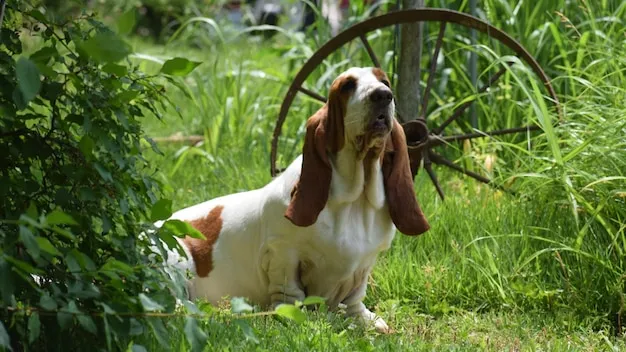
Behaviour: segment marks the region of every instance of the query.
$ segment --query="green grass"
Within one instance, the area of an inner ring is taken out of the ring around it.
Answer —
[[[481,314],[463,311],[438,317],[424,313],[412,306],[395,301],[380,304],[381,315],[394,325],[395,331],[387,335],[378,335],[357,327],[334,314],[324,313],[308,313],[306,321],[302,324],[266,317],[245,321],[250,324],[246,334],[240,326],[243,320],[230,316],[213,316],[200,325],[209,337],[205,351],[306,351],[310,350],[321,351],[463,351],[535,351],[539,350],[554,351],[574,350],[579,351],[604,351],[619,350],[626,347],[623,341],[617,341],[606,331],[595,331],[584,326],[565,326],[561,317],[538,312],[527,313],[517,312],[494,312]],[[182,330],[169,334],[171,350],[188,350]],[[150,351],[162,349],[156,341],[138,341]]]
[[[515,196],[488,188],[443,169],[436,169],[448,198],[442,203],[423,171],[416,178],[416,193],[432,226],[429,232],[417,238],[397,236],[391,249],[382,255],[372,275],[366,303],[384,317],[397,332],[385,337],[351,328],[341,317],[311,312],[303,325],[266,317],[249,319],[258,343],[245,338],[234,317],[216,313],[202,325],[209,337],[209,350],[257,349],[262,350],[405,350],[592,350],[625,348],[623,337],[616,337],[623,308],[626,238],[626,113],[625,4],[614,1],[557,1],[523,2],[515,12],[517,1],[485,1],[488,21],[508,32],[530,50],[548,72],[563,104],[564,122],[553,127],[556,115],[543,90],[524,69],[515,68],[505,75],[492,93],[479,97],[477,104],[481,129],[504,128],[535,121],[546,128],[543,133],[477,141],[469,145],[451,145],[444,154],[475,170],[486,172],[485,158],[496,156],[495,179],[516,189]],[[160,170],[176,209],[230,193],[260,187],[269,181],[269,148],[272,131],[285,91],[300,66],[323,39],[307,39],[292,33],[280,33],[269,43],[242,36],[223,42],[216,36],[213,25],[194,24],[182,30],[166,47],[135,41],[136,51],[159,59],[182,55],[205,62],[191,75],[177,82],[183,91],[172,86],[167,93],[180,110],[165,112],[161,121],[146,117],[145,130],[151,136],[203,134],[206,138],[202,145],[162,144],[163,155],[150,157]],[[474,50],[480,54],[481,81],[489,78],[492,59],[511,54],[485,36],[481,46],[471,48],[456,38],[464,33],[457,29],[446,43],[448,55],[439,71],[429,109],[434,126],[473,91],[465,70],[464,49]],[[318,105],[300,96],[295,100],[281,137],[280,165],[286,166],[300,150],[304,121]],[[317,71],[307,84],[323,92],[330,80],[347,65],[370,65],[356,45],[346,49]],[[372,43],[382,58],[391,33],[382,32]],[[137,59],[147,72],[155,71],[160,65]],[[184,345],[184,335],[172,332],[173,345]],[[468,130],[466,122],[453,125],[449,133]],[[437,28],[431,26],[428,44],[432,45]],[[224,38],[233,37],[228,27],[221,28]],[[156,340],[142,343],[156,348]],[[385,66],[390,65],[391,56],[385,55]]]

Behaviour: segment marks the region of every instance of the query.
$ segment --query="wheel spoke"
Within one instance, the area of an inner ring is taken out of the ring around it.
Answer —
[[[303,93],[321,102],[325,103],[327,100],[326,98],[319,94],[315,92],[310,90],[303,87],[299,87],[298,90]]]
[[[369,56],[375,66],[379,68],[381,67],[380,62],[375,54],[366,37],[365,34],[362,34],[359,36],[368,53]]]
[[[440,145],[441,144],[449,142],[454,142],[477,138],[485,137],[489,137],[508,134],[512,134],[521,132],[541,130],[541,127],[537,125],[530,125],[528,126],[518,127],[492,131],[482,132],[476,132],[467,134],[438,137],[438,139],[442,142],[438,144],[435,141],[433,144]]]
[[[486,184],[491,184],[491,180],[483,176],[471,171],[465,169],[455,164],[451,161],[436,153],[431,150],[428,154],[431,161],[437,164],[443,165],[448,167],[454,170],[464,174]]]
[[[325,102],[326,98],[307,89],[301,87],[308,78],[322,63],[326,59],[344,45],[359,37],[367,49],[371,49],[371,44],[362,38],[367,39],[367,33],[390,26],[395,26],[397,31],[400,25],[418,22],[439,23],[442,28],[446,24],[441,22],[457,24],[464,28],[473,29],[500,43],[513,51],[515,55],[528,65],[545,87],[559,117],[559,122],[563,120],[563,112],[556,94],[549,78],[539,64],[526,49],[508,34],[484,21],[466,14],[450,10],[427,8],[395,11],[360,22],[338,34],[317,50],[304,64],[293,79],[284,96],[274,128],[271,143],[270,158],[271,172],[274,177],[278,169],[276,164],[278,151],[279,138],[281,134],[282,126],[287,118],[297,93],[301,92],[321,102]],[[447,137],[445,142],[439,135],[430,135],[426,141],[409,147],[411,154],[424,152],[434,146],[444,144],[448,140],[460,140],[499,134],[505,132],[495,131],[491,133],[476,133],[461,137],[457,136]],[[433,61],[427,85],[428,94],[422,102],[429,99],[430,90],[434,83],[434,72],[436,68],[436,60],[444,42],[438,42],[435,47],[437,54],[433,56]],[[428,104],[421,104],[416,110],[418,117],[425,117]],[[466,109],[473,103],[469,102],[467,107],[461,106],[456,109]],[[447,125],[454,121],[458,115],[445,124]],[[371,54],[368,50],[371,61],[376,61]],[[435,130],[440,134],[444,126]],[[444,31],[440,30],[439,37],[443,36]],[[531,126],[528,130],[539,129]],[[461,115],[463,111],[455,114]]]
[[[439,195],[442,201],[445,200],[445,196],[440,184],[435,173],[432,169],[432,163],[428,154],[424,152],[424,168],[429,176]]]
[[[441,22],[439,32],[431,60],[432,60],[430,70],[426,87],[423,95],[421,112],[418,118],[425,119],[427,107],[431,89],[434,79],[437,61],[438,56],[443,42],[443,38],[445,31],[447,22]]]
[[[451,123],[463,114],[473,103],[477,99],[473,99],[464,103],[455,110],[451,116],[438,127],[433,130],[433,134],[438,134],[442,131]],[[489,82],[478,90],[477,94],[483,93],[497,81],[507,70],[508,66],[512,65],[512,62],[507,62],[507,66],[506,66],[501,69],[494,75],[490,78]]]

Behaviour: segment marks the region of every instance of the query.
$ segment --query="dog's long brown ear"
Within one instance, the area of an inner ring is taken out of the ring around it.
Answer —
[[[291,201],[285,213],[285,217],[289,219],[296,226],[306,227],[315,223],[319,214],[325,206],[329,196],[332,173],[332,167],[328,158],[328,152],[337,153],[344,145],[344,123],[343,118],[345,114],[346,100],[350,92],[341,89],[347,81],[344,77],[334,81],[331,87],[328,102],[307,121],[307,129],[302,153],[303,157],[301,173],[298,182],[292,191]]]
[[[385,153],[382,168],[384,178],[385,192],[387,199],[390,215],[394,224],[400,232],[406,235],[418,235],[427,231],[430,227],[422,211],[419,206],[414,192],[413,181],[410,168],[410,164],[405,134],[401,125],[394,118],[394,125],[391,133],[387,140]]]
[[[327,106],[325,106],[314,115],[307,121],[307,125],[303,151],[303,158],[300,178],[292,191],[290,203],[285,213],[285,217],[289,219],[296,226],[306,227],[313,224],[324,207],[327,201],[330,189],[332,170],[326,151],[326,128],[325,124],[327,113]]]

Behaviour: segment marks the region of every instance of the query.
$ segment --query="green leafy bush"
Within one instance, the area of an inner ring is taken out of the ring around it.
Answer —
[[[145,150],[156,146],[143,136],[140,121],[142,117],[152,115],[159,117],[167,102],[163,86],[157,78],[144,75],[128,63],[130,47],[112,31],[90,16],[55,24],[39,10],[9,2],[0,34],[0,270],[0,347],[22,351],[27,345],[36,350],[67,350],[68,345],[114,348],[125,347],[137,336],[156,334],[160,342],[167,346],[166,323],[154,315],[175,310],[175,295],[181,295],[184,286],[178,278],[169,275],[157,264],[150,263],[145,254],[154,231],[143,239],[137,235],[153,226],[144,224],[147,216],[153,221],[171,216],[171,201],[160,199],[161,189],[154,170],[143,157]],[[161,71],[167,79],[190,72],[198,64],[182,59],[173,59],[166,62]],[[202,341],[202,336],[191,318],[188,337],[193,341]],[[157,234],[171,244],[172,235],[161,231]]]

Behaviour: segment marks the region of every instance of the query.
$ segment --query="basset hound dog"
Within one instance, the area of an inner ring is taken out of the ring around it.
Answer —
[[[245,297],[255,304],[266,307],[302,300],[307,296],[322,296],[331,310],[343,304],[346,314],[373,325],[380,332],[389,331],[386,322],[367,309],[363,303],[370,273],[380,252],[389,248],[397,229],[407,235],[418,235],[428,230],[429,225],[416,200],[403,127],[396,121],[394,99],[386,73],[377,68],[350,68],[335,79],[331,86],[327,103],[308,119],[302,155],[298,156],[284,172],[260,189],[223,196],[177,211],[171,218],[188,222],[205,236],[205,240],[188,237],[179,240],[188,258],[177,258],[177,251],[170,252],[174,265],[192,270],[194,277],[188,282],[189,298],[203,298],[215,304],[225,297]]]

